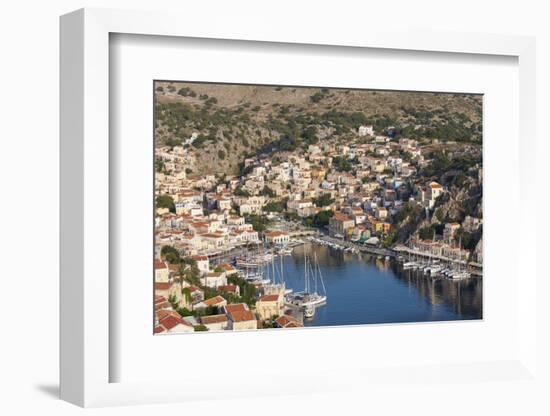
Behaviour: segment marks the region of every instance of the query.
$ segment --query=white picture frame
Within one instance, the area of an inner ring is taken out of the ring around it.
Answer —
[[[182,17],[176,14],[98,9],[83,9],[61,17],[61,340],[61,398],[81,406],[98,406],[179,401],[213,397],[193,390],[187,390],[177,383],[145,382],[134,383],[110,382],[110,364],[115,358],[109,348],[110,267],[109,254],[110,201],[109,110],[109,36],[114,33],[259,42],[276,42],[286,44],[319,45],[460,54],[504,55],[517,58],[519,69],[519,122],[520,206],[519,220],[522,231],[518,247],[518,258],[524,272],[517,294],[519,331],[517,353],[506,360],[457,364],[450,362],[434,366],[419,365],[414,376],[422,380],[434,378],[439,372],[446,371],[459,378],[473,372],[498,374],[507,379],[521,380],[536,377],[536,284],[537,274],[532,246],[536,240],[535,217],[526,214],[534,199],[534,184],[527,179],[528,167],[534,162],[536,153],[535,108],[535,39],[528,37],[463,33],[433,33],[429,31],[402,31],[394,29],[349,27],[344,31],[329,34],[322,28],[303,31],[299,28],[286,28],[282,32],[276,24],[255,25],[243,18],[240,22],[219,20],[205,26],[201,21],[188,20],[182,25]],[[310,387],[312,391],[336,391],[350,387],[341,380],[352,380],[360,385],[385,382],[400,373],[394,369],[382,368],[365,372],[344,369],[332,370],[333,382],[314,381]],[[272,375],[271,385],[282,385],[285,393],[301,392],[299,383],[290,383],[281,376]],[[251,386],[247,391],[237,388],[216,392],[216,397],[235,397],[261,393]]]

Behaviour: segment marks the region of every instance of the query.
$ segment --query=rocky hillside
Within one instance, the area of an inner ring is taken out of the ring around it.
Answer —
[[[395,242],[406,242],[413,234],[425,239],[431,239],[434,234],[442,235],[444,223],[458,223],[463,225],[461,232],[456,236],[457,242],[461,243],[463,247],[473,250],[481,239],[482,235],[482,228],[468,231],[468,227],[464,225],[467,217],[478,218],[483,218],[483,189],[481,173],[482,156],[480,147],[467,147],[462,153],[456,152],[449,156],[444,152],[434,151],[430,156],[433,160],[419,173],[425,183],[433,180],[442,184],[448,191],[437,199],[434,209],[428,212],[416,204],[411,204],[404,207],[395,218],[398,231]]]
[[[316,142],[328,135],[346,140],[355,135],[358,125],[373,124],[378,133],[386,132],[391,135],[422,139],[436,138],[445,141],[469,142],[479,146],[481,142],[481,117],[482,97],[478,95],[399,92],[263,86],[230,85],[197,83],[155,82],[155,137],[157,145],[185,145],[195,154],[195,165],[188,168],[195,173],[235,174],[246,155],[272,149],[294,150]]]

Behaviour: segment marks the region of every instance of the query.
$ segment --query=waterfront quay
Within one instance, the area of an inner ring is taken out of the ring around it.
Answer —
[[[243,255],[251,251],[252,249],[257,250],[256,246],[261,243],[248,244],[237,246],[228,247],[224,249],[220,249],[203,253],[213,264],[226,262],[233,263],[236,257]],[[310,237],[319,235],[319,230],[301,229],[300,230],[288,231],[290,240],[286,245],[289,247],[294,247],[305,242],[298,237]]]
[[[396,257],[397,255],[395,251],[390,249],[386,249],[373,246],[363,245],[359,245],[352,242],[340,239],[326,235],[320,235],[315,239],[322,241],[330,243],[341,246],[345,248],[348,248],[371,254],[384,256],[388,256],[392,258]]]
[[[419,250],[402,245],[400,245],[393,249],[390,249],[366,245],[361,245],[348,241],[326,235],[320,235],[313,238],[313,241],[317,241],[329,243],[338,246],[378,256],[388,257],[394,259],[400,259],[409,256],[421,259],[426,262],[436,260],[448,265],[458,265],[467,267],[472,276],[482,277],[482,265],[475,262],[468,262],[464,260],[456,259]]]
[[[437,260],[447,265],[459,265],[467,268],[473,277],[482,277],[482,265],[475,262],[468,262],[464,260],[455,259],[408,247],[404,245],[399,245],[393,249],[367,245],[363,245],[324,234],[317,230],[302,229],[289,232],[291,239],[287,246],[294,247],[305,242],[298,237],[304,237],[308,240],[318,244],[327,243],[337,247],[377,256],[388,257],[392,259],[402,261],[407,257],[412,257],[426,262],[430,261]],[[250,251],[249,246],[238,246],[216,251],[205,254],[213,264],[228,262],[233,263],[236,257],[243,255]]]

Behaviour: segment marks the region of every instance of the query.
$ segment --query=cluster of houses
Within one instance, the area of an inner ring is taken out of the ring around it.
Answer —
[[[285,328],[302,327],[303,323],[286,311],[284,300],[284,288],[273,286],[264,289],[262,295],[258,297],[252,307],[245,303],[230,303],[227,298],[236,299],[240,296],[240,286],[228,283],[228,277],[236,275],[237,271],[234,267],[226,263],[219,264],[212,270],[208,257],[198,255],[192,257],[200,273],[200,287],[192,284],[182,278],[178,277],[178,268],[160,259],[155,259],[155,321],[154,334],[160,334],[194,332],[198,330],[206,331],[237,330],[253,330],[262,328],[263,322],[270,321],[277,328]],[[205,287],[217,294],[205,300]],[[178,312],[179,308],[183,308],[191,313],[186,316],[181,316]]]
[[[284,313],[283,294],[269,293],[258,299],[253,311],[245,304],[228,304],[222,293],[235,293],[239,287],[228,285],[227,278],[238,271],[226,263],[212,271],[208,259],[241,246],[262,241],[278,245],[289,244],[291,237],[288,232],[272,229],[259,233],[247,219],[258,214],[272,219],[284,214],[298,222],[328,212],[328,231],[331,236],[365,244],[378,245],[392,230],[393,218],[407,202],[412,201],[427,209],[433,209],[437,198],[447,191],[437,182],[424,183],[417,178],[417,170],[427,163],[416,140],[403,138],[396,140],[384,135],[376,135],[373,126],[359,126],[355,140],[344,144],[330,138],[296,151],[279,151],[268,156],[251,157],[244,160],[243,174],[219,178],[214,175],[194,175],[189,173],[195,166],[194,149],[187,146],[160,146],[155,149],[156,160],[163,168],[155,174],[155,196],[169,196],[173,202],[173,207],[157,207],[155,219],[155,290],[159,307],[156,313],[156,332],[189,332],[198,327],[210,329],[257,329],[258,322],[278,316],[280,328],[302,325]],[[161,260],[162,246],[172,246],[184,257],[194,257],[201,274],[200,286],[219,289],[221,294],[205,300],[202,290],[174,277],[173,266]],[[192,310],[213,307],[220,313],[213,315],[180,317],[175,310],[165,307],[170,297],[176,297],[180,306]],[[428,242],[414,241],[419,249],[439,250],[458,258],[467,255],[447,246],[424,248]],[[452,235],[462,224],[446,224],[445,233]]]
[[[418,167],[426,163],[417,141],[408,139],[392,140],[386,136],[375,135],[373,126],[360,126],[357,136],[363,140],[343,145],[327,139],[321,144],[311,145],[305,150],[290,152],[277,152],[275,156],[263,156],[245,159],[243,176],[226,176],[222,182],[213,175],[199,176],[186,174],[186,168],[193,162],[192,151],[181,146],[156,148],[156,158],[163,162],[164,172],[156,175],[155,191],[157,195],[168,195],[174,200],[174,209],[158,208],[156,218],[157,246],[172,245],[184,255],[210,254],[229,250],[237,246],[259,241],[263,238],[283,243],[290,237],[283,234],[267,234],[261,237],[244,218],[250,215],[275,216],[274,210],[266,211],[266,207],[272,202],[284,203],[284,209],[298,218],[312,217],[323,211],[333,211],[328,230],[332,236],[376,244],[379,236],[388,234],[391,228],[391,219],[405,202],[413,198],[426,207],[432,208],[437,198],[444,190],[438,183],[415,183],[414,178]],[[354,162],[345,169],[340,169],[334,162],[343,159]]]
[[[442,240],[432,239],[423,240],[417,237],[411,238],[407,247],[401,245],[394,248],[398,251],[403,251],[416,252],[422,254],[446,259],[454,261],[476,263],[479,265],[483,265],[483,239],[478,240],[475,248],[472,252],[459,246],[454,240],[458,230],[462,229],[467,232],[477,232],[482,225],[482,220],[478,218],[470,216],[466,216],[462,224],[457,222],[450,223],[446,223],[444,227]]]

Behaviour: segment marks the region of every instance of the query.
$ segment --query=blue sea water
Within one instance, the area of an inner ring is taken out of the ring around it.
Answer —
[[[314,318],[305,320],[305,326],[326,326],[383,323],[416,322],[482,319],[482,280],[478,278],[456,281],[444,278],[432,279],[413,271],[401,271],[394,261],[379,260],[370,255],[345,253],[330,247],[308,243],[295,248],[291,256],[285,256],[283,260],[284,279],[287,287],[297,291],[304,290],[304,249],[311,260],[316,256],[326,289],[327,301],[325,305],[317,307]]]

